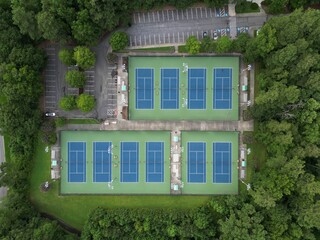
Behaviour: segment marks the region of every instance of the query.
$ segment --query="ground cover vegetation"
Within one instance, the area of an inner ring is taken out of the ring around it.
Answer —
[[[191,238],[248,239],[317,239],[320,227],[319,223],[320,189],[320,146],[319,141],[320,137],[319,124],[320,115],[319,80],[319,39],[320,29],[319,25],[320,17],[319,12],[314,10],[303,12],[299,10],[288,16],[273,18],[263,27],[257,37],[249,40],[247,44],[242,43],[237,46],[244,50],[246,61],[259,61],[261,65],[260,73],[258,77],[260,91],[251,110],[251,114],[258,123],[253,138],[263,147],[266,161],[257,167],[250,177],[252,188],[248,191],[243,189],[239,196],[215,197],[204,207],[196,210],[200,215],[197,221],[193,219],[192,213],[186,217],[182,211],[175,215],[169,211],[164,213],[165,217],[159,212],[155,210],[150,215],[149,210],[128,210],[98,209],[92,212],[84,228],[83,239],[94,239],[105,238],[114,239],[116,234],[125,234],[132,237],[148,238],[149,235],[158,240],[162,237]],[[193,235],[187,230],[192,229],[194,233],[198,234],[198,227],[208,230],[206,223],[210,224],[211,231],[203,231],[201,235]],[[121,233],[119,231],[119,225],[128,227]],[[189,221],[189,225],[185,228],[184,221]]]
[[[82,239],[119,239],[115,234],[130,236],[134,238],[206,238],[236,239],[316,239],[320,229],[319,218],[320,173],[319,169],[320,149],[320,123],[319,104],[320,100],[319,55],[320,16],[318,11],[296,11],[292,15],[270,19],[255,38],[237,46],[243,47],[245,60],[249,62],[257,61],[261,62],[261,73],[258,77],[260,92],[252,111],[252,116],[259,122],[254,137],[266,146],[266,163],[252,174],[252,190],[242,192],[237,196],[215,197],[202,207],[194,210],[169,211],[152,209],[97,209],[91,213],[83,231]],[[111,31],[121,23],[129,24],[130,11],[137,9],[148,9],[170,3],[180,7],[184,7],[196,2],[194,0],[176,1],[158,1],[154,0],[124,1],[62,1],[54,2],[46,0],[26,2],[21,0],[0,1],[0,89],[1,99],[0,124],[2,132],[10,136],[9,150],[11,160],[1,165],[0,184],[11,188],[0,210],[0,236],[4,239],[67,239],[73,237],[64,233],[56,223],[43,219],[29,201],[29,174],[31,170],[34,146],[42,120],[38,106],[41,90],[40,72],[45,62],[45,55],[34,46],[44,39],[66,42],[75,40],[80,44],[92,45],[97,42],[104,31]],[[207,4],[223,4],[227,1],[205,0]],[[36,68],[21,56],[29,56],[28,61],[39,64]],[[32,185],[33,192],[40,194],[39,186]],[[72,216],[66,212],[69,208],[64,208],[64,216]],[[9,57],[15,47],[16,52]],[[55,211],[61,211],[60,205]]]
[[[39,98],[42,93],[42,87],[40,73],[45,64],[46,57],[43,51],[35,47],[32,40],[27,36],[20,32],[19,28],[13,23],[12,10],[10,7],[10,2],[1,1],[0,6],[0,81],[1,90],[0,91],[1,98],[0,105],[1,110],[0,117],[1,132],[6,136],[10,136],[9,141],[7,150],[11,156],[6,163],[1,165],[0,185],[9,187],[8,195],[3,201],[0,210],[0,233],[1,239],[68,239],[68,237],[54,221],[49,221],[40,217],[40,215],[34,208],[29,200],[28,191],[29,176],[33,154],[33,149],[35,140],[42,121],[41,114],[38,108]]]

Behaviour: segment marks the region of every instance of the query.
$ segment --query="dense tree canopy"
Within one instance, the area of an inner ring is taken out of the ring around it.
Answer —
[[[74,59],[79,67],[84,70],[88,69],[94,66],[95,64],[95,54],[89,48],[81,46],[79,46],[74,49]]]
[[[120,32],[117,32],[113,33],[111,37],[109,42],[111,46],[113,51],[117,51],[122,50],[128,46],[129,42],[129,38],[127,34],[127,33],[118,31]]]
[[[93,96],[86,94],[81,94],[77,99],[77,107],[78,107],[80,111],[85,112],[89,112],[93,110],[95,106],[95,100],[94,96]]]
[[[76,70],[69,70],[71,71],[67,71],[66,76],[66,82],[67,82],[69,86],[76,88],[83,88],[86,82],[86,78],[84,73],[80,71]]]

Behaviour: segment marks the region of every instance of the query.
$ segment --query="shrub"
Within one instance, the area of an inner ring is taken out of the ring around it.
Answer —
[[[71,87],[80,88],[84,87],[84,86],[86,82],[86,78],[83,72],[81,72],[77,70],[71,70],[66,73],[66,77],[65,77],[67,82]]]
[[[107,55],[107,59],[109,63],[116,64],[118,61],[118,56],[116,54],[112,53],[108,53]]]
[[[59,56],[60,61],[64,64],[68,66],[75,65],[76,63],[76,61],[74,59],[74,54],[72,49],[61,49],[59,52],[58,56]]]
[[[95,101],[94,96],[93,96],[86,94],[82,94],[78,97],[77,102],[77,107],[78,107],[80,111],[85,112],[89,112],[93,110],[95,106]]]
[[[189,54],[198,54],[200,51],[201,46],[200,43],[195,36],[191,36],[187,39],[186,44],[186,49],[187,49]]]
[[[85,70],[90,68],[94,66],[95,64],[95,53],[90,50],[89,48],[83,46],[79,46],[74,49],[74,58],[77,64],[80,68]]]
[[[221,53],[223,53],[231,51],[232,45],[232,41],[229,37],[225,36],[223,36],[219,38],[216,42],[217,46],[216,47],[216,52]]]
[[[129,40],[128,35],[124,32],[116,32],[114,33],[113,33],[109,41],[110,44],[113,50],[113,51],[117,51],[122,50],[127,46],[128,46]]]
[[[62,110],[66,111],[70,111],[76,109],[77,104],[76,103],[76,98],[73,96],[66,96],[62,98],[61,98],[59,102],[59,106]]]

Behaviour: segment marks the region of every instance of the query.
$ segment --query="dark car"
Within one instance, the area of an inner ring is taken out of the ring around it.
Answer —
[[[214,31],[213,34],[213,39],[216,40],[218,39],[218,35],[217,31]]]
[[[205,30],[203,33],[203,37],[209,36],[208,35],[208,34]]]

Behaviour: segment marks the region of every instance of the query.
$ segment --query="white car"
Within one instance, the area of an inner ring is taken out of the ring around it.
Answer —
[[[57,115],[53,112],[46,112],[45,115],[47,117],[54,117]]]
[[[213,39],[216,40],[218,39],[218,35],[217,31],[214,31],[213,34]]]

